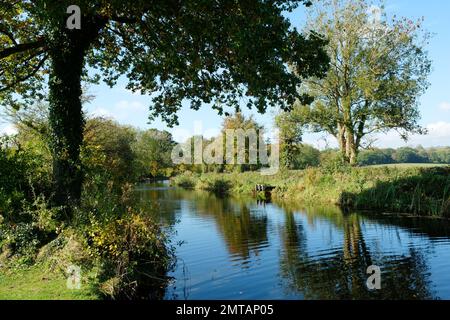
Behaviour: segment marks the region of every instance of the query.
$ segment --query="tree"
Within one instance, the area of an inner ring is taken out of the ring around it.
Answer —
[[[428,157],[424,158],[424,157],[420,155],[418,150],[408,147],[403,147],[405,148],[401,148],[397,149],[393,156],[394,160],[398,163],[427,163],[428,161]]]
[[[297,157],[295,158],[294,167],[296,169],[305,169],[309,167],[315,167],[319,166],[320,162],[320,158],[321,154],[319,150],[310,145],[306,144],[303,144],[299,146]]]
[[[296,158],[298,155],[299,150],[302,139],[302,126],[287,112],[283,112],[275,117],[275,123],[279,130],[280,144],[280,160],[281,164],[284,168],[291,169],[295,169]]]
[[[100,178],[107,178],[109,182],[113,183],[116,188],[120,188],[123,183],[132,182],[135,174],[134,167],[135,156],[132,147],[136,139],[136,130],[131,127],[121,125],[110,119],[95,117],[87,120],[84,132],[84,138],[82,152],[82,160],[83,165],[90,176],[100,173],[104,176]]]
[[[429,35],[421,28],[421,21],[415,22],[405,19],[388,21],[382,7],[371,6],[368,1],[352,0],[329,0],[319,7],[316,13],[312,13],[307,27],[325,35],[329,41],[327,47],[331,61],[327,76],[322,79],[312,77],[303,83],[301,91],[315,98],[314,103],[307,105],[297,102],[290,116],[312,132],[326,132],[337,138],[344,161],[353,165],[356,164],[359,149],[368,145],[370,134],[397,130],[406,141],[409,133],[425,133],[418,124],[419,114],[418,108],[419,98],[428,86],[427,79],[431,64],[424,47]]]
[[[374,165],[389,164],[394,163],[394,161],[391,154],[390,154],[385,150],[377,149],[373,149],[375,150],[365,150],[359,153],[358,158],[358,164],[363,165]]]
[[[257,123],[253,116],[247,117],[240,112],[237,112],[233,115],[227,116],[224,120],[222,124],[221,137],[223,140],[224,151],[228,152],[228,139],[231,137],[227,135],[227,130],[233,130],[235,134],[234,141],[230,142],[233,146],[233,158],[235,164],[231,165],[227,163],[227,167],[242,172],[248,170],[255,170],[259,165],[259,160],[257,152],[256,155],[256,163],[251,163],[251,154],[255,154],[259,147],[259,140],[257,137],[255,141],[251,141],[251,137],[246,134],[251,133],[257,135],[263,134],[264,127]],[[238,163],[240,151],[239,138],[237,137],[240,132],[244,135],[245,141],[243,140],[245,150],[244,151],[244,156],[245,164],[241,163]],[[224,152],[224,160],[226,160],[227,156]]]
[[[0,0],[0,103],[18,106],[25,101],[45,96],[44,80],[48,79],[51,143],[55,189],[55,203],[66,205],[81,198],[82,173],[79,154],[83,138],[84,120],[80,101],[82,80],[97,80],[89,76],[94,69],[109,85],[113,86],[121,75],[129,79],[127,88],[137,92],[154,94],[150,120],[158,115],[171,124],[177,124],[176,112],[180,109],[183,98],[190,100],[192,108],[198,109],[202,103],[212,103],[219,113],[224,112],[224,106],[237,105],[242,97],[248,97],[248,106],[255,106],[261,113],[269,106],[279,106],[287,110],[297,95],[295,88],[301,81],[285,66],[288,61],[299,74],[320,76],[327,68],[327,56],[322,47],[326,41],[314,34],[306,38],[290,27],[289,21],[281,14],[286,10],[291,11],[300,4],[311,4],[309,0],[207,1],[90,0],[78,0],[77,4],[81,10],[81,29],[68,29],[66,23],[68,18],[67,9],[74,2],[70,0]]]
[[[154,178],[163,175],[167,175],[161,171],[173,166],[171,159],[171,152],[175,144],[171,134],[166,131],[160,131],[156,129],[151,129],[137,134],[137,140],[133,146],[133,150],[136,156],[136,166],[137,174],[141,177],[148,177],[150,176]]]
[[[443,147],[439,148],[432,148],[428,150],[430,160],[434,163],[449,164],[450,164],[450,147]]]

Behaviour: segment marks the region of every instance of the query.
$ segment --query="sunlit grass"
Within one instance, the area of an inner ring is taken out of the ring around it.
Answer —
[[[62,273],[54,272],[48,272],[42,266],[37,265],[27,269],[17,270],[12,271],[6,270],[0,270],[0,300],[93,300],[98,298],[87,285],[83,285],[80,290],[71,290],[67,288],[66,281]]]
[[[446,165],[403,164],[405,165],[393,165],[375,166],[355,168],[345,167],[335,171],[324,170],[319,168],[312,168],[304,170],[292,171],[283,170],[272,176],[263,176],[257,172],[252,172],[221,174],[213,173],[201,174],[187,174],[173,178],[173,184],[182,186],[181,182],[189,181],[191,185],[198,189],[207,190],[206,185],[215,185],[216,180],[226,181],[229,188],[230,194],[251,194],[257,184],[263,184],[275,187],[272,193],[272,199],[294,201],[304,204],[335,204],[349,208],[413,214],[427,216],[433,216],[450,217],[450,170],[445,169]]]
[[[367,168],[380,168],[384,167],[397,168],[426,168],[439,167],[443,167],[450,166],[449,164],[441,164],[421,163],[405,163],[403,164],[391,164],[377,165],[367,166]]]

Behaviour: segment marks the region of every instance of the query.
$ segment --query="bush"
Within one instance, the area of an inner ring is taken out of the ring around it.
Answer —
[[[15,261],[11,264],[20,265],[31,265],[35,259],[39,248],[50,241],[55,238],[59,229],[57,221],[55,218],[58,214],[59,210],[55,208],[50,209],[44,197],[39,196],[31,204],[23,200],[22,210],[13,221],[2,218],[0,225],[0,241],[3,251],[8,251],[9,258]]]
[[[23,142],[20,142],[17,137],[4,137],[0,139],[0,213],[6,220],[18,222],[23,221],[24,215],[20,216],[23,210],[23,206],[31,203],[35,200],[36,195],[49,196],[48,191],[51,183],[48,162],[44,156],[31,147],[24,149],[22,147]]]
[[[230,181],[224,179],[219,176],[214,176],[210,178],[202,179],[198,187],[200,189],[215,193],[220,195],[224,195],[228,194],[231,188],[231,184]]]
[[[160,292],[154,288],[160,288],[169,280],[165,275],[174,262],[173,253],[168,245],[168,240],[157,224],[150,217],[140,213],[136,213],[129,209],[128,214],[124,217],[105,224],[99,223],[94,217],[84,236],[89,254],[95,259],[99,259],[103,267],[99,278],[101,282],[100,289],[107,296],[114,299],[122,299],[151,298],[162,298]]]
[[[191,189],[195,188],[196,184],[198,178],[188,171],[184,173],[176,176],[171,179],[171,184],[177,186],[187,189]]]
[[[325,151],[321,154],[320,165],[320,166],[323,171],[331,174],[337,172],[344,172],[349,170],[350,166],[344,162],[344,161],[340,152],[339,151],[331,150],[327,150],[329,151]]]

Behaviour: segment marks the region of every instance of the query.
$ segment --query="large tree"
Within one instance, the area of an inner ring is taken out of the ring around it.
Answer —
[[[149,177],[156,178],[160,176],[167,176],[167,169],[172,168],[173,164],[171,158],[171,154],[172,150],[176,144],[173,139],[172,134],[166,131],[160,131],[156,129],[150,129],[142,132],[138,132],[136,141],[133,145],[133,150],[136,156],[135,166],[139,178],[147,178]]]
[[[301,146],[302,140],[302,125],[291,113],[287,112],[283,112],[275,117],[275,124],[279,130],[280,156],[280,162],[283,167],[289,169],[295,169],[296,165],[296,159],[299,155],[299,150]]]
[[[153,95],[150,119],[158,115],[171,124],[177,124],[176,114],[184,99],[189,100],[193,109],[198,109],[202,103],[210,104],[222,114],[224,107],[235,107],[245,97],[249,107],[256,107],[261,113],[269,106],[278,106],[287,109],[297,96],[296,88],[301,81],[287,67],[287,63],[295,67],[296,73],[305,76],[320,75],[326,70],[328,57],[322,47],[325,41],[316,35],[305,37],[291,27],[283,12],[292,10],[301,4],[311,4],[306,0],[254,0],[250,1],[170,0],[0,0],[0,104],[17,105],[41,96],[48,90],[56,203],[65,205],[80,198],[82,179],[79,156],[84,123],[80,99],[82,80],[93,79],[93,70],[110,85],[114,85],[120,76],[128,77],[127,89]],[[67,8],[72,5],[81,7],[81,29],[67,29],[67,20],[74,18],[67,13]]]
[[[286,116],[294,122],[303,125],[312,132],[325,132],[335,137],[339,144],[344,160],[352,165],[356,163],[359,149],[366,146],[371,134],[397,130],[405,140],[410,133],[424,132],[418,124],[419,116],[418,105],[420,97],[428,86],[427,80],[430,70],[430,62],[424,49],[429,35],[421,28],[421,21],[414,22],[407,19],[388,19],[381,4],[377,7],[364,0],[323,0],[321,6],[317,6],[308,19],[308,28],[325,35],[329,41],[327,48],[331,61],[327,76],[323,79],[311,78],[303,83],[301,91],[315,98],[313,104],[305,105],[299,101],[292,112]]]

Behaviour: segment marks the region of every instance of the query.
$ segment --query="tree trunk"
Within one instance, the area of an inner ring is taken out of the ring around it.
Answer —
[[[82,142],[83,136],[84,121],[82,111],[81,96],[82,92],[81,85],[81,76],[83,68],[84,58],[84,51],[72,44],[67,48],[54,48],[51,53],[52,65],[52,69],[49,80],[49,102],[51,137],[51,142],[53,161],[53,176],[55,192],[54,197],[54,203],[58,206],[69,206],[77,202],[81,196],[82,175],[80,159],[80,147]]]
[[[51,139],[50,143],[53,157],[53,178],[54,190],[53,205],[69,208],[78,203],[81,197],[83,177],[80,158],[80,150],[83,139],[84,121],[81,99],[82,92],[81,83],[81,78],[84,66],[84,59],[88,48],[97,35],[100,28],[98,25],[92,25],[84,24],[84,30],[65,30],[55,33],[49,46],[49,50],[52,63],[49,79],[49,119],[51,134]]]
[[[338,139],[339,147],[341,151],[342,159],[344,162],[348,162],[347,156],[346,153],[347,146],[346,139],[346,135],[345,126],[341,124],[338,124]]]
[[[345,144],[346,142],[345,149],[345,158],[346,162],[353,166],[357,164],[357,146],[355,142],[355,131],[353,125],[352,116],[350,96],[344,97],[342,102],[343,108],[343,122],[342,126],[345,132]]]
[[[348,163],[354,167],[357,163],[357,147],[355,142],[355,138],[352,130],[347,129],[346,132],[347,133],[346,138],[346,158],[348,159]]]

